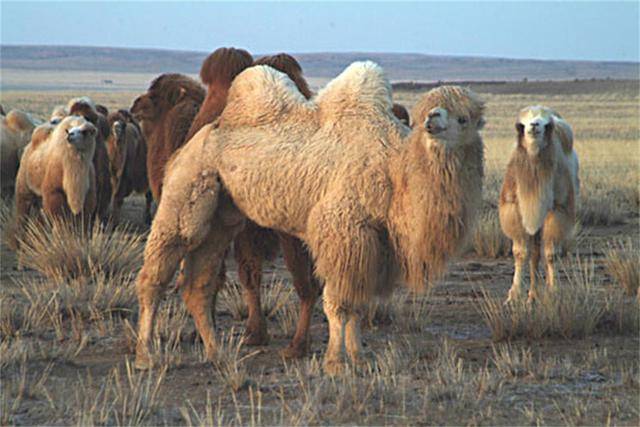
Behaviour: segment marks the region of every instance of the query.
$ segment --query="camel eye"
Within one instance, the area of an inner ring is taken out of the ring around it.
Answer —
[[[467,118],[465,117],[459,117],[458,119],[458,123],[461,125],[465,125],[467,122]]]

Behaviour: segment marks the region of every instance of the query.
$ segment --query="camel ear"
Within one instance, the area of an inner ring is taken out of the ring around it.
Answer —
[[[180,86],[180,87],[176,88],[170,92],[169,97],[169,102],[174,105],[178,103],[184,98],[186,93],[186,89],[184,87]]]
[[[515,125],[516,130],[519,136],[522,136],[524,133],[524,125],[521,123],[517,122]]]

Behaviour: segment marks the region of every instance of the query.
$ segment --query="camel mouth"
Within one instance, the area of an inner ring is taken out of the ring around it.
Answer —
[[[431,135],[434,136],[438,135],[442,133],[447,129],[446,127],[442,127],[435,125],[430,125],[426,127],[426,131]]]

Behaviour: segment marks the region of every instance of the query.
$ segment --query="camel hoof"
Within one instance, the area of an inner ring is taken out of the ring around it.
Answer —
[[[143,354],[137,353],[135,358],[134,367],[139,370],[149,370],[153,368],[153,362],[151,358],[148,354]]]
[[[285,359],[297,359],[304,358],[307,354],[307,350],[305,345],[299,345],[292,343],[285,348],[280,351],[280,355]]]
[[[258,328],[257,330],[247,329],[244,334],[243,343],[244,345],[253,346],[263,346],[268,345],[269,341],[269,336],[267,332],[266,333],[266,328]]]
[[[323,370],[326,375],[331,376],[339,376],[343,374],[346,370],[346,366],[344,362],[340,360],[336,359],[325,359],[323,363]]]

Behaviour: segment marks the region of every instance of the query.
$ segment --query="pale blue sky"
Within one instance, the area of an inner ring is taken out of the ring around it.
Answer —
[[[291,3],[117,2],[51,2],[39,3],[2,1],[0,7],[2,29],[0,35],[2,44],[40,44],[160,48],[210,51],[220,46],[242,46],[255,54],[280,51],[297,52],[412,52],[433,54],[487,56],[516,58],[639,61],[639,5],[638,1],[622,2],[434,2],[412,3],[390,2],[368,3],[330,3],[308,2]]]

